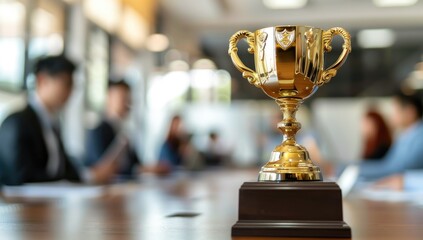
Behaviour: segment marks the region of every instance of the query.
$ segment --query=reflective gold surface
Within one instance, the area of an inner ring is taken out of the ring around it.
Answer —
[[[250,83],[261,89],[270,97],[276,100],[283,114],[283,119],[277,126],[283,134],[283,142],[273,150],[269,162],[263,166],[259,175],[259,181],[284,181],[307,180],[322,180],[320,169],[313,164],[306,149],[302,146],[296,143],[295,136],[302,126],[295,118],[295,114],[303,100],[309,97],[322,85],[336,75],[338,69],[342,66],[351,50],[350,35],[344,29],[337,27],[325,31],[321,29],[307,26],[278,26],[260,29],[253,33],[246,30],[237,31],[230,39],[228,52],[235,66]],[[324,52],[330,52],[332,40],[335,35],[339,35],[344,39],[343,50],[337,61],[328,68],[324,70]],[[244,65],[238,56],[237,42],[244,38],[249,45],[248,52],[254,54],[255,66],[255,71]]]

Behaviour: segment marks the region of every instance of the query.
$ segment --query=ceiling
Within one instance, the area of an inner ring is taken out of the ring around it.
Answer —
[[[240,78],[239,74],[233,68],[227,55],[228,40],[230,36],[238,30],[245,29],[252,31],[264,27],[278,25],[309,25],[324,28],[339,26],[345,28],[352,34],[353,50],[346,68],[353,68],[344,70],[350,75],[343,77],[349,79],[350,83],[346,89],[356,89],[343,95],[356,95],[366,91],[370,80],[373,86],[376,77],[382,84],[388,80],[394,83],[404,78],[406,74],[413,69],[415,63],[420,60],[423,53],[423,1],[421,0],[411,7],[391,7],[381,8],[374,5],[371,0],[309,0],[306,6],[300,9],[280,10],[267,9],[260,0],[159,0],[159,8],[162,18],[160,29],[169,36],[173,47],[188,53],[193,58],[207,56],[213,59],[220,68],[224,68],[231,72],[234,78]],[[396,32],[396,38],[395,45],[389,49],[365,50],[358,47],[355,38],[359,29],[390,28]],[[356,62],[369,62],[369,58],[380,62],[370,67],[374,72],[367,72],[368,65],[362,66]],[[352,65],[360,65],[360,71],[364,73],[356,74]],[[352,85],[353,81],[364,82],[360,88]],[[392,70],[391,66],[401,65],[400,69]],[[388,64],[386,60],[386,54],[390,55]]]
[[[366,28],[372,28],[389,27],[393,28],[414,27],[423,27],[423,1],[419,1],[414,6],[408,7],[389,7],[381,8],[374,5],[371,0],[309,0],[307,5],[303,8],[299,9],[281,10],[274,10],[266,8],[260,0],[177,0],[160,0],[160,5],[168,18],[173,22],[178,22],[201,33],[209,31],[230,32],[246,28],[253,30],[259,28],[276,25],[311,25],[323,28],[333,27],[334,25],[343,27],[352,30]]]

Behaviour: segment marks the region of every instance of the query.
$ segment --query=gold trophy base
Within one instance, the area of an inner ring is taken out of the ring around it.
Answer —
[[[276,182],[287,181],[322,181],[322,175],[319,167],[314,165],[310,159],[307,150],[302,146],[297,144],[292,140],[287,140],[275,148],[271,154],[270,161],[266,165],[261,168],[258,179],[259,182],[266,181]]]
[[[265,167],[263,167],[259,174],[258,181],[261,182],[271,182],[294,181],[322,181],[322,179],[319,168],[315,166],[308,168],[303,168],[287,169],[279,168],[276,172],[272,171],[267,171]]]
[[[309,154],[306,148],[296,143],[295,136],[297,132],[301,129],[301,124],[296,120],[295,115],[303,99],[287,97],[276,99],[276,102],[279,106],[282,112],[283,120],[277,124],[278,129],[282,132],[284,141],[272,151],[269,162],[261,168],[258,179],[259,182],[266,181],[276,182],[287,181],[322,181],[322,176],[319,167],[315,166],[310,159]]]

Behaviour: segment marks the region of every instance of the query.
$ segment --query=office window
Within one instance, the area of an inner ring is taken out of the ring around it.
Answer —
[[[62,53],[64,48],[64,23],[65,19],[64,12],[64,5],[59,2],[44,0],[40,0],[32,12],[30,24],[31,24],[31,33],[29,42],[28,57],[31,60],[35,59],[42,56],[51,55],[56,55]]]
[[[22,88],[22,83],[24,67],[24,60],[25,44],[24,40],[25,28],[25,22],[26,10],[25,6],[21,1],[11,0],[0,0],[0,75],[0,86],[2,89],[15,90]]]
[[[87,57],[87,105],[91,110],[100,111],[103,109],[105,102],[107,88],[109,69],[109,39],[107,33],[99,28],[94,28],[89,34],[88,40]]]

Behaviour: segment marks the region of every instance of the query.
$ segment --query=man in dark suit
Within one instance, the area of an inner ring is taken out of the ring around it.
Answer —
[[[111,151],[123,142],[128,142],[126,134],[122,130],[122,125],[129,112],[131,100],[130,87],[124,80],[114,82],[110,80],[107,93],[107,99],[104,117],[95,129],[90,129],[87,134],[87,138],[86,147],[87,151],[85,165],[89,167],[93,167],[102,162],[103,156]],[[140,164],[140,162],[133,148],[128,144],[120,159],[117,173],[122,177],[131,177],[135,175],[137,168]]]
[[[65,104],[72,91],[73,79],[72,75],[75,69],[75,65],[63,56],[51,56],[39,60],[35,66],[34,72],[36,81],[36,88],[33,94],[30,94],[27,106],[22,110],[7,117],[0,128],[0,159],[1,183],[9,185],[17,185],[29,182],[43,182],[64,179],[72,181],[83,181],[95,183],[103,182],[109,179],[115,169],[115,161],[109,160],[106,164],[90,169],[78,168],[68,157],[65,151],[58,128],[58,122],[56,116]]]

